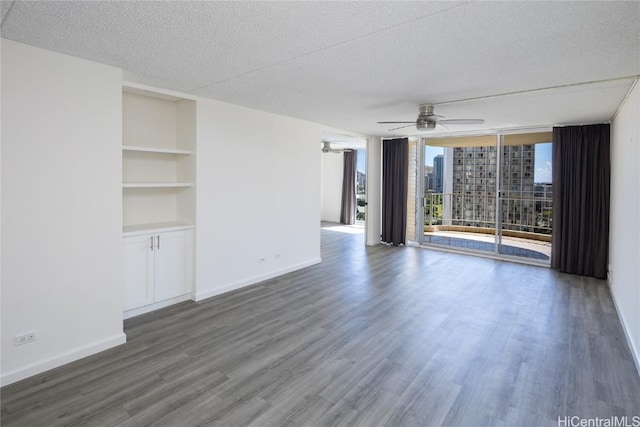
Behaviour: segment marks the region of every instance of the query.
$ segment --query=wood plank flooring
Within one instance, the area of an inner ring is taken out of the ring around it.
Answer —
[[[199,303],[188,302],[129,320],[124,324],[129,343],[1,389],[1,421],[3,426],[430,426],[558,426],[558,416],[603,417],[640,415],[640,383],[605,281],[560,274],[549,269],[410,247],[364,247],[362,235],[337,232],[330,227],[322,229],[322,263],[257,285]]]

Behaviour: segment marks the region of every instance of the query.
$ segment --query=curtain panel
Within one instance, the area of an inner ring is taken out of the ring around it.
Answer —
[[[345,150],[343,153],[343,177],[341,203],[340,223],[350,225],[355,223],[356,201],[356,188],[355,181],[356,177],[357,159],[356,150]]]
[[[383,140],[383,152],[382,161],[383,165],[382,182],[382,232],[381,241],[395,245],[406,244],[407,214],[408,170],[408,161],[409,149],[408,138]]]
[[[604,279],[607,275],[609,231],[610,177],[610,124],[600,124],[598,125],[559,127],[553,128],[553,210],[552,217],[553,225],[551,267],[559,271]]]

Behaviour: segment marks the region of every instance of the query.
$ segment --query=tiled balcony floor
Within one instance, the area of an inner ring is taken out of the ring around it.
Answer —
[[[464,232],[442,231],[424,233],[424,243],[430,243],[458,248],[478,250],[491,252],[495,252],[495,243],[494,236],[485,234]],[[502,237],[502,245],[500,253],[505,255],[516,256],[543,261],[549,261],[551,253],[551,243],[521,238],[509,237]]]

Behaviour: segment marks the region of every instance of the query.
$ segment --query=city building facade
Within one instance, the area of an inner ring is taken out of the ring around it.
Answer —
[[[434,183],[433,188],[434,192],[439,193],[443,193],[444,185],[444,155],[436,155],[433,160],[433,175]]]
[[[502,229],[533,232],[536,224],[536,212],[534,198],[534,171],[535,145],[514,145],[502,147],[502,163],[499,169],[496,146],[465,147],[455,147],[449,150],[453,157],[453,174],[451,208],[451,225],[495,228],[497,213],[496,196],[497,180],[501,178],[501,221]]]

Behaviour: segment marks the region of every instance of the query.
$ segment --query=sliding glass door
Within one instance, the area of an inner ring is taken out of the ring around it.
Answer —
[[[552,222],[551,223],[552,203],[551,166],[552,164],[550,134],[517,134],[501,136],[501,146],[499,203],[500,215],[498,234],[499,243],[498,250],[501,255],[520,257],[548,263],[550,259]]]
[[[423,202],[425,210],[425,222],[423,243],[442,245],[460,249],[495,253],[496,169],[497,165],[495,136],[486,137],[434,139],[425,139],[425,180]],[[431,168],[427,164],[431,159],[431,153],[437,153],[433,158]]]
[[[418,211],[418,219],[424,226],[419,240],[426,245],[435,245],[463,251],[486,253],[503,257],[522,257],[534,262],[548,262],[550,251],[551,214],[550,153],[550,133],[539,133],[508,135],[490,135],[424,139],[420,188],[420,205],[424,208]],[[536,156],[536,146],[538,150],[541,155]]]
[[[366,150],[357,150],[356,153],[357,162],[356,173],[356,223],[364,224],[366,212]]]

